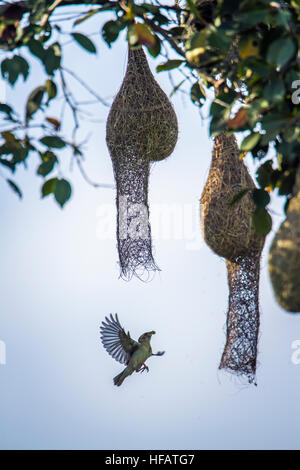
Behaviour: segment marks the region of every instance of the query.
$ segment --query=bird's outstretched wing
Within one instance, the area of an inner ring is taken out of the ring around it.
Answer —
[[[101,340],[104,347],[111,356],[117,361],[123,364],[127,365],[131,357],[134,352],[139,346],[139,344],[131,338],[129,332],[127,334],[120,324],[117,314],[115,314],[115,319],[111,313],[109,318],[105,317],[106,322],[102,322],[102,326],[100,326],[100,330]]]

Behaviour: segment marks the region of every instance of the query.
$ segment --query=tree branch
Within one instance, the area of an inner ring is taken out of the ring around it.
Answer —
[[[92,89],[90,88],[88,84],[87,84],[78,76],[71,70],[65,67],[62,67],[63,70],[70,75],[76,80],[93,96],[100,102],[103,106],[110,107],[110,104],[108,103],[102,98]]]
[[[55,9],[57,7],[61,4],[63,0],[55,0],[53,4],[49,7],[47,12],[44,16],[40,24],[41,27],[44,27],[48,21],[49,19],[49,18]]]
[[[113,0],[92,0],[88,1],[80,0],[63,0],[56,2],[53,3],[59,3],[53,8],[59,7],[75,5],[92,5],[97,6],[106,5],[110,5],[113,7],[119,5],[119,1]],[[183,12],[188,10],[182,8],[177,5],[170,5],[158,4],[159,8],[166,10],[177,12]],[[24,12],[29,12],[30,8],[26,1],[17,1],[9,3],[10,6],[14,5],[15,6],[22,7],[24,10]]]
[[[154,31],[160,34],[167,40],[172,47],[177,53],[185,58],[185,54],[183,50],[181,49],[173,38],[168,35],[167,31],[162,28],[154,23],[154,21],[144,17],[144,19],[145,23],[149,25],[153,31]]]

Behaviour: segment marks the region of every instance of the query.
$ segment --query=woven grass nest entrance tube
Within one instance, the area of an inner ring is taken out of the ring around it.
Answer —
[[[112,161],[117,190],[117,239],[121,277],[129,279],[134,275],[143,278],[151,271],[159,270],[152,256],[151,231],[149,221],[148,190],[148,182],[151,162],[163,160],[171,154],[177,141],[178,133],[178,126],[176,114],[167,96],[154,79],[142,48],[129,49],[127,70],[122,85],[113,103],[107,120],[106,133],[106,139]]]
[[[239,151],[235,137],[222,132],[215,140],[210,171],[201,198],[201,225],[204,238],[209,247],[219,256],[226,258],[229,290],[229,304],[227,313],[226,334],[226,343],[219,367],[230,371],[238,375],[246,376],[251,384],[255,380],[257,349],[257,343],[259,328],[259,288],[260,258],[265,239],[257,235],[252,225],[252,217],[254,205],[249,193],[231,208],[229,204],[233,197],[241,190],[247,188],[255,188],[254,183],[244,163],[239,158]]]
[[[294,187],[294,197],[290,200],[287,212],[287,216],[279,228],[272,243],[269,254],[269,271],[272,285],[275,296],[279,304],[287,311],[293,313],[300,313],[300,165],[297,170],[296,181]]]
[[[251,247],[248,253],[237,257],[234,261],[226,261],[229,290],[229,303],[227,315],[226,330],[226,342],[219,368],[227,370],[236,374],[246,376],[250,383],[255,383],[255,379],[257,360],[257,346],[260,321],[259,302],[259,292],[260,260],[263,244],[258,244]]]

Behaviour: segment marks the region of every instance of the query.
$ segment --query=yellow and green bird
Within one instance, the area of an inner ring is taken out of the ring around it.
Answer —
[[[151,338],[155,331],[146,332],[139,337],[138,342],[132,339],[129,332],[126,334],[125,330],[120,324],[117,314],[115,314],[115,319],[111,313],[110,318],[105,317],[106,322],[102,322],[102,326],[100,326],[101,341],[102,341],[104,347],[113,358],[119,362],[126,365],[125,369],[113,379],[115,385],[120,386],[123,382],[125,378],[134,372],[142,372],[145,370],[149,371],[149,368],[145,365],[145,361],[151,356],[162,356],[165,352],[160,351],[154,354],[151,349],[150,342]]]

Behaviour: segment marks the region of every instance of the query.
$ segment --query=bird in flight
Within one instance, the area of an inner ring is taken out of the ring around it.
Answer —
[[[150,342],[151,338],[155,331],[146,332],[139,337],[138,342],[132,339],[129,332],[126,334],[125,330],[120,324],[117,314],[115,314],[115,319],[111,313],[110,318],[105,317],[106,322],[103,321],[100,330],[101,340],[105,349],[117,361],[126,365],[125,369],[113,379],[115,385],[119,386],[123,383],[124,379],[134,372],[142,372],[145,370],[149,371],[149,368],[145,365],[145,361],[151,356],[162,356],[165,352],[160,351],[154,354],[151,349]]]

